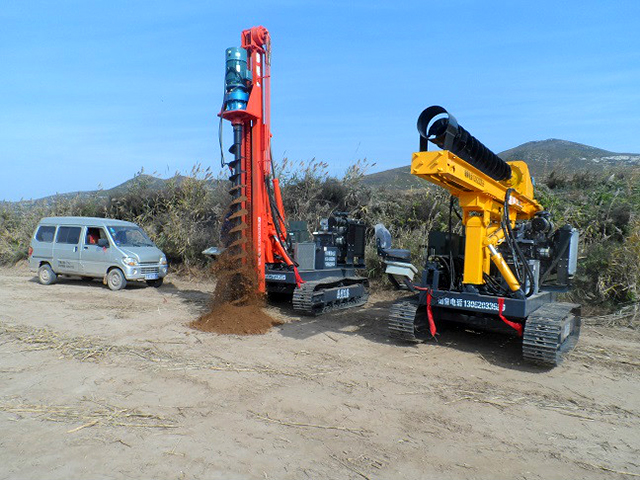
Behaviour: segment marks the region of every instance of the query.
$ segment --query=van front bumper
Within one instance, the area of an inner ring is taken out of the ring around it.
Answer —
[[[168,269],[168,265],[150,265],[142,264],[144,265],[130,266],[124,266],[123,271],[127,280],[153,280],[163,278],[167,275]]]

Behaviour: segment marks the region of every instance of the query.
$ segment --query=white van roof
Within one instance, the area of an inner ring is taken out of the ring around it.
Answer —
[[[40,220],[39,224],[56,225],[77,225],[82,226],[86,225],[107,226],[138,226],[131,222],[107,218],[91,217],[67,216],[65,217],[46,217]]]

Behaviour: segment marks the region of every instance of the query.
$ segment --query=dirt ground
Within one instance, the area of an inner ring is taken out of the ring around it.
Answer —
[[[172,275],[161,289],[134,286],[113,293],[100,283],[69,279],[50,286],[40,286],[24,266],[0,271],[0,479],[13,478],[200,478],[311,479],[524,478],[528,479],[623,478],[640,475],[640,332],[627,329],[585,326],[577,349],[562,366],[549,371],[522,364],[516,338],[461,330],[444,332],[438,343],[407,345],[388,341],[383,320],[390,301],[389,295],[375,294],[365,308],[314,318],[299,318],[285,307],[269,309],[286,323],[261,336],[224,336],[192,330],[185,325],[202,313],[214,284],[182,280]]]

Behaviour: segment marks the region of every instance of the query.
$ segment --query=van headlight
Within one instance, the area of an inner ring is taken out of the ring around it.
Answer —
[[[127,265],[128,266],[134,266],[138,265],[138,261],[134,258],[130,257],[124,257],[122,260],[123,264]]]
[[[162,256],[160,259],[160,265],[167,265],[167,260],[166,256]]]

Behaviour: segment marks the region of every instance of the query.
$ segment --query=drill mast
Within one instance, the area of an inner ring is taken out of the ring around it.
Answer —
[[[220,117],[231,122],[233,126],[233,144],[229,150],[235,157],[229,163],[232,201],[228,218],[230,224],[228,248],[232,250],[238,260],[244,263],[253,262],[257,270],[259,291],[266,292],[265,264],[283,263],[295,270],[295,266],[285,247],[287,234],[282,200],[278,180],[274,175],[271,153],[270,108],[270,65],[271,43],[269,32],[265,27],[259,26],[243,31],[241,37],[241,47],[227,48],[226,55],[225,94]]]
[[[318,315],[328,311],[355,307],[365,303],[368,296],[368,280],[358,275],[356,269],[364,268],[365,238],[365,226],[363,222],[350,218],[347,212],[335,212],[321,223],[319,231],[314,232],[312,241],[308,241],[308,227],[306,222],[296,222],[297,226],[287,232],[282,199],[278,180],[275,176],[271,148],[270,101],[270,73],[271,39],[266,27],[258,26],[241,32],[241,46],[226,49],[225,95],[219,117],[232,123],[234,142],[229,151],[233,154],[233,160],[229,162],[232,202],[222,230],[227,254],[231,261],[230,268],[239,268],[235,283],[240,283],[246,270],[240,267],[256,267],[258,292],[291,296],[294,310],[307,315]],[[220,140],[222,152],[222,133],[220,129]]]

